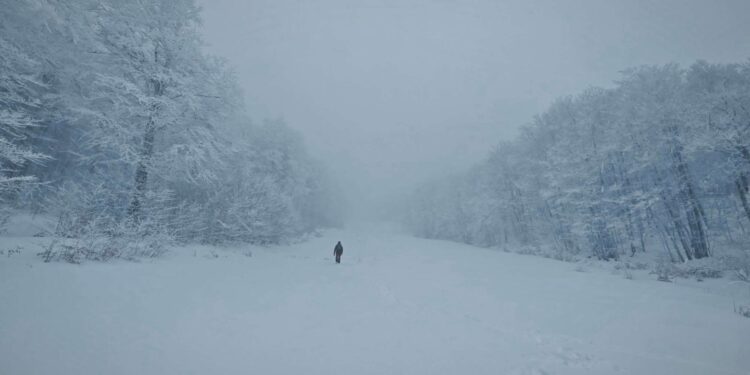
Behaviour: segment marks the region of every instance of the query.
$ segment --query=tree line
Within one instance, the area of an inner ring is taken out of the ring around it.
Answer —
[[[60,258],[71,261],[160,254],[169,241],[278,243],[335,222],[330,203],[333,189],[322,166],[308,156],[300,136],[279,121],[250,122],[234,75],[223,61],[204,52],[200,31],[201,13],[194,0],[0,0],[0,206],[7,217],[9,209],[28,209],[57,217],[57,236],[74,240],[62,241],[46,254],[49,259]]]
[[[413,232],[423,237],[446,239],[485,246],[515,248],[530,252],[546,252],[561,259],[588,256],[608,260],[647,251],[657,251],[675,262],[711,257],[722,246],[747,246],[750,230],[750,63],[715,64],[699,61],[686,69],[675,65],[637,67],[625,71],[612,88],[591,88],[575,96],[560,98],[522,130],[517,139],[499,144],[484,161],[463,175],[426,184],[415,192],[404,219]]]

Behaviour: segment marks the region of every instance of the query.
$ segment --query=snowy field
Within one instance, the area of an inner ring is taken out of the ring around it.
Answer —
[[[600,267],[577,272],[576,265],[445,242],[417,239],[385,230],[364,230],[333,231],[303,244],[274,248],[242,248],[218,250],[208,247],[177,248],[162,259],[133,263],[44,264],[34,255],[47,239],[26,237],[1,238],[0,250],[22,245],[22,252],[0,256],[0,375],[40,374],[615,374],[750,374],[750,320],[732,312],[733,300],[747,297],[747,287],[724,280],[657,282],[655,276],[635,271],[633,281]],[[331,252],[337,239],[346,247],[341,265],[334,264]]]

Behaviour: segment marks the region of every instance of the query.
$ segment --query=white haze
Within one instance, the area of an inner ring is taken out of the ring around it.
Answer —
[[[554,98],[575,93],[591,85],[606,86],[618,78],[618,70],[641,64],[691,63],[700,58],[716,62],[738,62],[750,58],[750,0],[715,1],[687,0],[645,1],[553,0],[531,1],[399,1],[377,0],[355,1],[333,0],[304,1],[284,0],[203,0],[206,40],[211,51],[228,59],[237,71],[253,119],[282,118],[303,134],[310,149],[336,175],[350,203],[358,212],[370,212],[391,195],[407,191],[423,180],[462,170],[485,156],[498,141],[514,137],[519,127],[549,105]]]

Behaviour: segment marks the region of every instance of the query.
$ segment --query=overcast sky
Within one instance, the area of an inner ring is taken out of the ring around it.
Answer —
[[[633,65],[677,62],[686,65],[700,58],[714,62],[738,62],[750,59],[750,0],[610,0],[486,0],[464,1],[432,0],[200,0],[204,9],[205,36],[211,52],[228,59],[237,71],[253,119],[281,118],[304,135],[311,153],[331,167],[353,202],[377,202],[388,194],[409,189],[424,179],[462,169],[483,158],[499,140],[513,138],[519,126],[528,122],[556,97],[577,93],[589,86],[607,86],[618,77],[618,71]]]

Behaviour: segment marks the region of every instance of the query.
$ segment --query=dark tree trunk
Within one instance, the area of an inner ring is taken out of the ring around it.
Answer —
[[[686,218],[690,235],[690,242],[694,257],[698,259],[706,257],[710,255],[710,253],[705,226],[705,215],[693,189],[692,184],[689,180],[687,168],[680,155],[678,167],[678,174],[679,174],[683,191],[683,203],[685,207]]]
[[[154,145],[157,128],[156,119],[158,109],[158,105],[154,104],[150,110],[151,112],[145,128],[141,151],[135,173],[135,181],[134,192],[127,213],[129,218],[133,224],[140,224],[142,220],[142,206],[145,198],[147,187],[149,168],[154,152]],[[152,87],[154,96],[157,97],[163,95],[164,91],[163,83],[157,80],[152,80],[150,83]]]
[[[750,192],[750,188],[747,176],[743,173],[741,173],[736,182],[737,192],[747,217],[750,222],[750,202],[748,202],[748,195]]]
[[[148,168],[153,154],[156,129],[152,120],[149,120],[144,136],[141,154],[136,168],[135,179],[134,193],[128,209],[128,215],[134,224],[140,224],[142,211],[142,203],[145,197],[148,179]]]
[[[689,245],[685,231],[680,219],[674,211],[669,205],[669,203],[665,202],[666,209],[672,221],[673,226],[673,230],[668,230],[667,234],[669,235],[679,256],[681,261],[684,261],[686,257],[690,261],[693,257],[692,249]],[[681,256],[684,252],[685,257]],[[681,248],[683,252],[679,252]],[[679,246],[678,247],[678,241],[679,239]]]
[[[748,195],[750,195],[750,182],[746,173],[741,171],[737,182],[738,193],[747,217],[750,222],[750,202],[748,202]],[[744,145],[740,145],[737,147],[740,154],[747,164],[748,167],[750,167],[750,151]]]
[[[512,183],[508,183],[507,186],[510,196],[510,205],[513,218],[512,223],[515,232],[521,244],[526,245],[532,242],[531,233],[528,223],[528,218],[526,214],[526,209],[523,204],[521,191]]]
[[[698,259],[710,256],[710,250],[707,235],[705,215],[702,207],[696,195],[691,181],[690,180],[688,168],[682,154],[682,145],[676,140],[672,146],[672,154],[679,185],[679,194],[687,222],[687,226],[691,251],[694,258]],[[673,130],[676,136],[676,129]]]
[[[746,173],[741,171],[736,182],[736,185],[739,197],[747,217],[750,222],[750,204],[749,200],[748,195],[750,195],[750,182]],[[750,167],[750,151],[743,145],[736,146],[740,154],[747,164],[748,167]]]

